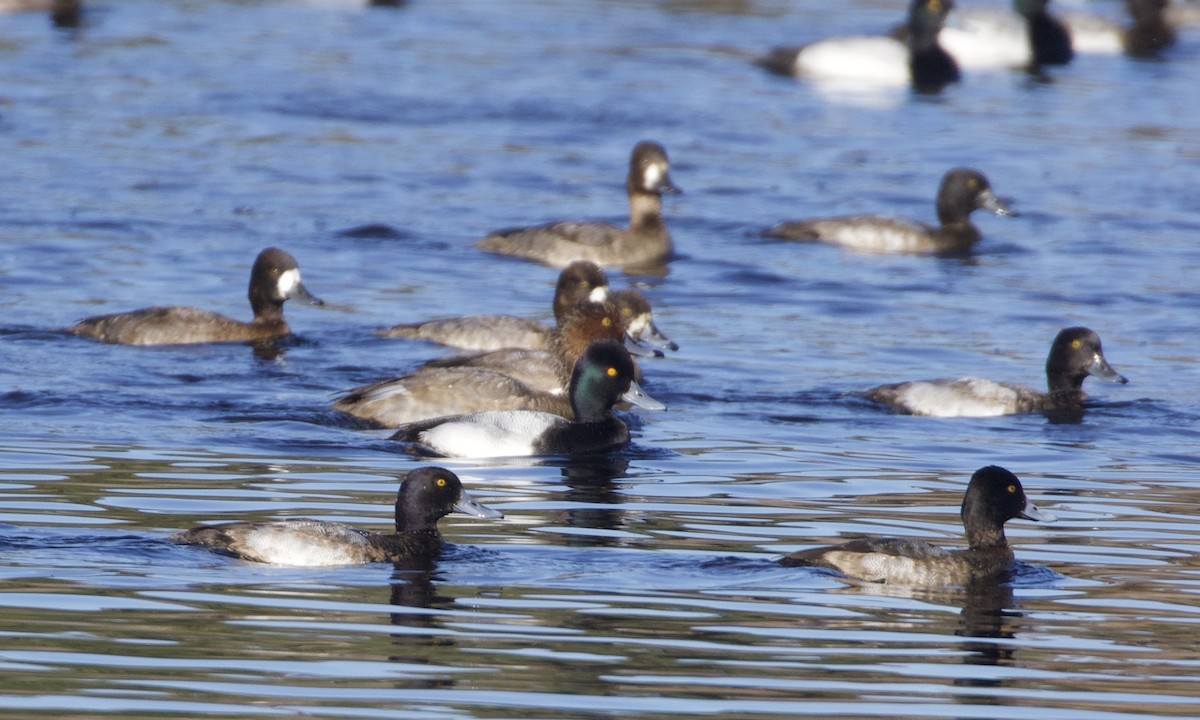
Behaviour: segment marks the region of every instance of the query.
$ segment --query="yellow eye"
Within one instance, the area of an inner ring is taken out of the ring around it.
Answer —
[[[940,0],[930,0],[927,5],[929,10],[934,13],[939,13],[941,10],[941,4]]]
[[[1071,342],[1071,348],[1076,350],[1082,348],[1082,341],[1077,339]]]
[[[446,479],[444,478],[439,477],[436,481],[436,485],[439,487],[445,487],[447,483]]]
[[[579,284],[585,289],[590,287],[590,283],[587,281],[583,281]]]
[[[609,367],[606,371],[607,377],[616,377],[618,373],[617,369],[613,367]]]
[[[978,181],[973,178],[967,181],[967,186],[969,190],[974,191],[978,189]]]
[[[1007,486],[1007,492],[1011,494],[1015,494],[1017,490],[1016,486],[1011,484]]]
[[[612,326],[612,321],[610,317],[605,317],[602,321],[602,325],[607,328],[608,327]]]

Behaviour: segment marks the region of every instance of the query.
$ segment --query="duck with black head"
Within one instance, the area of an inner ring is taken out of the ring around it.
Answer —
[[[174,542],[205,547],[226,555],[257,562],[301,566],[321,566],[434,559],[441,552],[443,542],[436,523],[443,517],[455,511],[486,519],[503,518],[503,513],[476,502],[464,489],[456,473],[440,467],[424,467],[411,470],[400,484],[395,503],[395,533],[375,533],[341,523],[302,518],[263,522],[239,522],[194,528],[170,537]]]
[[[1106,381],[1124,384],[1129,381],[1114,370],[1105,358],[1099,336],[1087,327],[1069,327],[1060,331],[1054,339],[1045,365],[1048,391],[1044,393],[1025,386],[972,377],[905,382],[876,387],[866,393],[868,399],[886,405],[900,413],[938,417],[986,417],[1040,412],[1067,421],[1077,420],[1081,415],[1086,396],[1082,389],[1083,382],[1090,375]]]
[[[886,254],[962,255],[968,253],[983,236],[969,218],[975,210],[983,209],[1001,216],[1018,216],[1009,202],[995,195],[987,178],[982,172],[969,168],[953,168],[944,175],[937,193],[936,208],[939,224],[935,226],[905,218],[876,215],[860,215],[784,222],[766,231],[764,236],[797,241],[823,242],[866,253]]]
[[[968,548],[949,550],[918,540],[895,538],[865,538],[829,547],[821,547],[794,552],[779,559],[784,566],[818,567],[837,571],[849,577],[869,582],[921,586],[965,585],[971,583],[1004,581],[1014,562],[1014,554],[1006,539],[1003,525],[1009,520],[1017,518],[1046,522],[1055,520],[1052,515],[1037,508],[1027,497],[1020,481],[1012,472],[997,466],[988,466],[975,471],[963,498],[960,514],[965,529]]]

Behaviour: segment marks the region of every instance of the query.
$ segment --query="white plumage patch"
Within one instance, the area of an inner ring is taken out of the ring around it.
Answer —
[[[932,248],[929,229],[922,224],[900,218],[887,218],[871,216],[855,216],[813,222],[812,226],[822,240],[860,251],[878,253],[904,253],[928,251]]]
[[[995,10],[973,10],[967,13],[953,12],[939,35],[939,42],[964,70],[995,70],[1027,66],[1032,60],[1032,53],[1026,21],[1015,13]]]
[[[653,188],[658,185],[662,178],[665,170],[657,163],[650,163],[644,170],[644,187],[649,188]]]
[[[280,276],[277,282],[277,290],[279,297],[288,298],[301,281],[301,277],[299,269],[294,268],[283,272]]]
[[[908,62],[909,54],[907,47],[899,41],[883,36],[865,37],[838,38],[817,42],[802,48],[795,61],[795,73],[820,81],[864,87],[886,87],[907,86],[911,80]]]
[[[565,418],[550,413],[517,410],[513,411],[495,411],[479,413],[443,423],[420,433],[419,438],[420,443],[436,453],[450,457],[478,458],[514,456],[530,456],[536,454],[533,444],[550,427],[568,424]]]
[[[607,285],[601,285],[592,289],[588,296],[588,301],[595,303],[602,303],[608,299],[609,289]]]
[[[962,378],[955,380],[922,381],[903,384],[896,388],[895,405],[913,414],[937,417],[989,417],[1023,412],[1021,405],[1039,394],[1031,389],[978,378]]]
[[[365,532],[342,524],[299,519],[269,523],[256,527],[244,536],[236,549],[241,554],[259,561],[276,564],[299,566],[322,566],[356,564],[364,562],[363,549],[368,545]]]

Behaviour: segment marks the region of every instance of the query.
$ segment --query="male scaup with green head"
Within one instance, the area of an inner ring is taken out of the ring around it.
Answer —
[[[634,366],[627,350],[614,340],[595,341],[576,365],[569,391],[575,419],[569,420],[551,413],[520,411],[488,412],[434,419],[402,427],[391,438],[409,444],[417,454],[464,458],[477,458],[585,454],[603,452],[624,446],[630,439],[628,427],[612,414],[613,405],[620,400],[651,410],[666,409],[662,404],[645,394],[634,379]]]
[[[287,336],[292,332],[283,315],[283,303],[289,299],[296,298],[314,305],[324,305],[323,301],[311,295],[301,281],[300,270],[295,260],[289,253],[277,248],[267,248],[259,253],[252,268],[249,287],[249,299],[255,318],[249,322],[243,322],[212,312],[190,307],[169,306],[148,308],[131,312],[90,317],[69,328],[67,332],[109,343],[146,346],[261,341]]]
[[[784,566],[818,567],[835,570],[853,578],[870,582],[918,586],[945,586],[987,581],[1003,582],[1013,566],[1014,555],[1004,533],[1004,525],[1008,520],[1018,518],[1046,522],[1054,521],[1053,515],[1040,510],[1028,499],[1018,478],[1008,470],[993,465],[977,470],[971,478],[962,503],[961,516],[969,548],[957,550],[947,550],[920,540],[893,538],[865,538],[830,547],[822,547],[790,553],[779,560]]]
[[[783,222],[766,231],[764,236],[797,241],[816,241],[834,244],[859,251],[883,254],[917,254],[958,255],[966,253],[981,239],[981,233],[970,220],[970,214],[977,209],[984,209],[1001,216],[1018,216],[1008,202],[996,197],[984,173],[968,168],[954,168],[944,175],[937,194],[936,208],[940,226],[935,226],[903,218],[872,215],[863,215]]]
[[[985,417],[1029,413],[1074,413],[1080,411],[1086,398],[1081,385],[1089,375],[1108,381],[1123,384],[1129,382],[1111,367],[1104,356],[1099,335],[1086,327],[1069,327],[1059,332],[1052,345],[1046,364],[1048,392],[1043,393],[1024,386],[977,378],[945,379],[909,382],[879,386],[867,392],[868,399],[884,404],[901,413],[938,417]]]
[[[239,558],[258,562],[300,566],[322,566],[435,559],[442,549],[442,539],[437,527],[437,521],[453,511],[488,519],[503,518],[503,513],[476,502],[463,488],[460,479],[451,471],[437,467],[424,467],[410,471],[400,485],[395,504],[395,532],[387,534],[370,532],[342,523],[301,518],[266,522],[241,522],[199,527],[172,536],[171,540],[179,543],[200,546]]]
[[[908,11],[904,42],[888,36],[861,36],[829,39],[798,47],[777,48],[755,63],[776,74],[801,77],[848,88],[902,87],[908,85],[919,93],[929,94],[939,92],[947,85],[960,80],[960,72],[954,60],[939,44],[938,35],[953,5],[953,0],[912,0]]]
[[[631,155],[627,186],[631,216],[629,228],[622,228],[607,224],[565,221],[530,227],[500,230],[489,234],[478,242],[477,246],[485,251],[529,259],[560,268],[578,260],[588,260],[605,267],[633,268],[660,265],[673,257],[672,241],[662,216],[662,194],[682,192],[673,184],[669,172],[670,166],[666,151],[658,142],[642,141],[635,146]]]
[[[433,320],[422,323],[396,325],[379,332],[382,337],[419,339],[464,350],[491,351],[506,348],[549,349],[553,330],[538,321],[509,315],[480,315]],[[587,261],[576,261],[564,268],[557,281],[553,304],[556,321],[560,323],[567,312],[584,302],[603,302],[609,295],[609,281],[603,270],[594,263]]]

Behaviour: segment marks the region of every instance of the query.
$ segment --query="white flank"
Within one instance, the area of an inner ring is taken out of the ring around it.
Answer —
[[[420,443],[440,454],[450,457],[478,458],[518,456],[530,456],[534,454],[533,442],[549,428],[568,423],[565,418],[550,413],[517,410],[513,411],[497,411],[478,413],[443,423],[419,434]]]
[[[905,253],[927,251],[931,247],[928,228],[918,223],[897,218],[882,218],[870,216],[863,216],[814,222],[813,225],[821,240],[864,252],[881,253]]]
[[[939,35],[940,44],[957,62],[963,70],[995,70],[1024,67],[1032,61],[1032,53],[1026,21],[1016,13],[993,10],[977,10],[967,13],[954,12]]]
[[[260,561],[275,564],[298,566],[324,566],[353,564],[362,562],[362,558],[351,554],[356,548],[367,545],[365,534],[354,528],[336,523],[325,523],[309,520],[294,520],[274,523],[257,528],[245,538],[242,552]]]
[[[899,388],[896,403],[913,414],[937,417],[989,417],[1010,414],[1020,411],[1019,401],[1024,394],[1037,394],[1030,389],[977,378],[962,378],[955,380],[920,381],[905,384]]]
[[[911,79],[908,63],[908,50],[902,42],[886,37],[863,37],[839,38],[817,42],[802,48],[795,61],[795,73],[814,79],[870,87],[884,87],[907,86]]]

